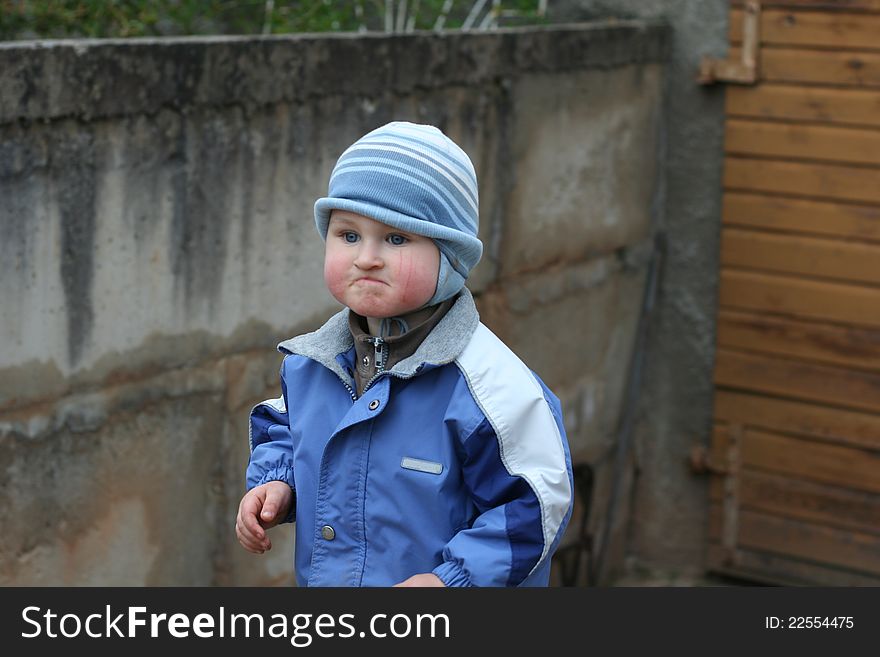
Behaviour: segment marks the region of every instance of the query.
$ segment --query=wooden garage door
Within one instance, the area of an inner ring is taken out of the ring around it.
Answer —
[[[714,467],[709,558],[712,570],[783,584],[880,585],[880,0],[761,2],[758,78],[756,84],[727,86],[724,192],[712,463]],[[742,38],[742,3],[732,2],[730,34],[733,58]]]

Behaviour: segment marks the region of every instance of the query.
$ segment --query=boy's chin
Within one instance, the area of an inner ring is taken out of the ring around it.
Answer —
[[[379,303],[357,302],[347,306],[354,312],[364,317],[378,319],[403,316],[421,308],[423,306],[412,306],[399,304],[393,305]]]

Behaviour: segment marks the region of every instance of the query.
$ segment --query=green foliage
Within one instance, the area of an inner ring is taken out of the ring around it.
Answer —
[[[406,7],[404,15],[411,23],[405,27],[421,30],[432,30],[442,14],[444,29],[460,28],[475,4],[474,0],[459,0],[450,4],[444,0],[410,0],[406,2],[379,0],[240,0],[0,0],[0,40],[46,38],[95,37],[99,38],[153,36],[221,34],[279,34],[301,32],[351,31],[385,31],[387,18],[397,25],[394,12]],[[502,26],[506,21],[527,22],[542,22],[537,14],[538,0],[505,0],[496,7],[505,12],[497,22]],[[479,15],[479,20],[485,17],[492,4],[489,0]],[[388,16],[389,3],[393,12]]]

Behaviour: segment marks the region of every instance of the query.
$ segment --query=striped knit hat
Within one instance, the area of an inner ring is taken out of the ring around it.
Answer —
[[[478,187],[473,165],[466,153],[436,127],[405,122],[392,122],[374,130],[356,141],[340,156],[330,177],[328,197],[319,199],[315,205],[315,219],[318,230],[325,241],[331,210],[340,209],[360,214],[404,231],[432,238],[440,252],[440,266],[436,291],[426,305],[432,305],[452,297],[461,290],[470,271],[478,262],[482,253],[482,244],[478,237]]]

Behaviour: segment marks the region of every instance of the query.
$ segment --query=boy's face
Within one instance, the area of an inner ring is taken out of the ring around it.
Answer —
[[[418,309],[426,304],[435,293],[439,270],[440,251],[431,239],[402,231],[359,214],[341,210],[334,210],[329,221],[326,242],[324,272],[325,283],[333,296],[340,302],[362,316],[376,318],[400,316]]]

